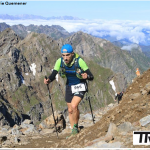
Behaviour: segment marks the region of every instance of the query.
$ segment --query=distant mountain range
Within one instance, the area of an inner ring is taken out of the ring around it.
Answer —
[[[119,47],[123,50],[132,51],[132,50],[138,48],[139,50],[138,46],[139,47],[141,48],[141,52],[143,52],[146,56],[150,58],[150,45],[146,45],[140,44],[131,43],[130,41],[126,40],[120,40],[112,42],[115,46]]]
[[[111,42],[115,42],[118,41],[122,43],[124,45],[135,44],[132,42],[136,42],[134,43],[144,46],[149,46],[150,44],[150,29],[147,27],[143,28],[138,32],[143,36],[138,38],[137,39],[136,34],[127,36],[122,36],[122,37],[119,41],[118,38],[118,34],[110,34],[111,30],[107,30],[106,28],[98,29],[94,27],[93,26],[93,31],[90,30],[90,26],[85,27],[83,26],[79,26],[78,29],[78,31],[81,31],[85,33],[90,34],[93,36],[108,40]],[[69,21],[68,20],[73,22],[74,21],[81,22],[86,20],[77,17],[69,16],[54,16],[46,17],[35,15],[24,14],[20,15],[14,15],[4,14],[0,14],[0,19],[3,20],[4,23],[6,19],[7,21],[5,22],[12,20],[18,20],[18,22],[21,21],[21,25],[22,24],[22,20],[31,20],[29,21],[35,20],[33,21],[42,20],[48,21],[51,20],[59,20],[60,23],[62,19],[63,20],[67,20],[65,22]],[[119,30],[115,32],[117,32],[122,35],[122,34]],[[86,26],[86,25],[84,22],[83,24]],[[112,31],[114,30],[113,28]],[[59,25],[58,23],[57,25]],[[61,23],[60,24],[61,26]],[[73,27],[73,24],[72,25]]]
[[[6,28],[10,28],[14,31],[15,31],[16,34],[19,35],[22,39],[26,37],[28,33],[33,32],[39,33],[43,33],[56,40],[60,38],[66,38],[72,35],[74,33],[71,33],[67,32],[64,28],[58,25],[54,25],[50,26],[46,25],[45,26],[41,25],[39,26],[31,24],[32,25],[27,26],[21,25],[23,24],[15,25],[11,26],[6,24],[7,23],[0,23],[0,31],[4,31]]]
[[[46,17],[34,15],[22,14],[24,15],[14,15],[16,16],[5,14],[0,14],[0,19],[4,19],[4,20],[8,19],[13,20],[20,20],[35,19],[50,20],[54,19],[61,20],[82,20],[84,19],[76,18],[78,17],[66,16],[60,16],[56,17],[54,16],[50,17]]]
[[[108,34],[104,36],[95,36],[97,37],[108,40],[113,43],[117,42],[116,41],[120,41],[118,42],[124,45],[136,44],[138,43],[134,43],[129,39],[125,38],[118,40],[116,39],[118,38],[114,36],[110,36],[108,32]],[[139,42],[138,45],[147,46],[149,46],[150,45],[149,34],[145,34],[147,33],[143,31],[142,32],[146,38],[145,37],[145,41]],[[103,30],[101,31],[99,31],[99,33],[104,32]],[[148,29],[147,32],[149,32]]]
[[[18,35],[23,39],[27,36],[30,32],[43,33],[51,37],[55,40],[57,40],[61,38],[65,38],[69,37],[75,33],[70,33],[68,32],[62,27],[58,25],[54,25],[50,26],[46,25],[45,26],[41,25],[39,26],[31,24],[32,25],[26,26],[25,26],[21,24],[17,25],[13,25],[11,26],[5,23],[0,23],[0,30],[1,32],[5,30],[6,28],[10,28]],[[102,37],[102,39],[106,39],[112,43],[116,46],[124,50],[131,51],[133,49],[139,48],[138,47],[139,45],[141,49],[144,54],[148,57],[150,57],[150,46],[148,46],[137,44],[131,42],[127,39],[118,40],[114,37],[108,36],[104,36],[106,37]]]
[[[127,29],[124,29],[124,32],[128,32],[127,35],[129,36],[124,35],[124,33],[120,33],[122,32],[116,29],[116,32],[115,29],[116,28],[108,29],[108,31],[106,27],[107,25],[101,25],[105,27],[101,29],[97,29],[93,27],[93,30],[92,31],[87,28],[88,29],[84,28],[80,29],[82,32],[90,34],[93,36],[100,38],[105,39],[111,42],[115,42],[118,41],[122,43],[123,45],[126,44],[137,44],[145,46],[149,46],[150,44],[150,31],[149,27],[147,27],[137,31],[138,33],[137,35],[137,33],[132,34],[128,35],[129,33],[130,32],[125,30]],[[108,23],[109,28],[111,25]],[[141,35],[140,38],[138,34],[140,34]],[[121,37],[121,38],[118,36],[119,34]],[[134,26],[133,28],[135,28]],[[123,29],[123,26],[122,27]]]

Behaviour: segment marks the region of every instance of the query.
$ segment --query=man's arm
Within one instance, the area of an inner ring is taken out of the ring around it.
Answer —
[[[87,74],[87,79],[91,81],[92,79],[93,81],[94,77],[90,70],[88,69],[85,71],[83,72]]]
[[[79,64],[81,68],[81,70],[82,68],[84,72],[85,73],[81,74],[83,79],[93,80],[94,78],[93,74],[91,72],[85,62],[81,57],[79,60]]]
[[[49,77],[50,82],[53,82],[51,81],[55,80],[56,74],[57,76],[58,71],[55,70],[54,69]]]
[[[48,79],[44,79],[44,83],[47,84],[48,84],[54,80],[55,80],[55,78],[57,74],[60,69],[61,62],[61,58],[59,58],[56,62],[53,70],[51,74]]]

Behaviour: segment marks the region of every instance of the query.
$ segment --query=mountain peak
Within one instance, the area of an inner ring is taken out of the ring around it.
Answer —
[[[18,43],[20,38],[17,36],[17,35],[12,29],[8,28],[7,29],[0,33],[0,46],[1,44],[0,49],[0,56],[8,54],[14,46]]]

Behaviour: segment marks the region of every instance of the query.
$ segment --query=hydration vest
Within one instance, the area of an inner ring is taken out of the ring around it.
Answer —
[[[83,74],[83,71],[79,65],[79,58],[80,58],[78,54],[75,54],[75,57],[73,58],[74,60],[72,61],[74,61],[72,65],[70,66],[65,65],[63,58],[61,56],[61,65],[60,66],[61,68],[59,73],[62,78],[65,78],[66,76],[66,74],[70,74],[71,75],[72,74],[73,76],[73,74],[77,76],[79,79],[83,79],[81,75],[82,72]],[[75,69],[73,70],[67,70],[67,67],[69,67],[73,66],[73,64]]]

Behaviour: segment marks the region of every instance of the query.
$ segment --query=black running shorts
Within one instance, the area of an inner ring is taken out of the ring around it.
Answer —
[[[66,85],[66,89],[65,100],[67,103],[71,103],[72,100],[74,96],[77,96],[81,98],[82,100],[84,96],[86,92],[87,91],[81,91],[77,93],[72,93],[71,88],[71,86]]]

